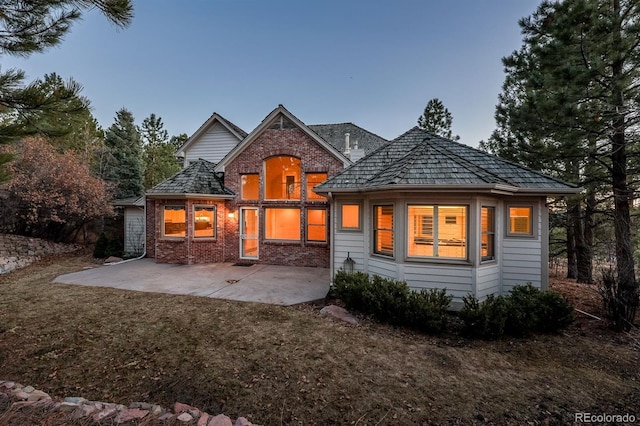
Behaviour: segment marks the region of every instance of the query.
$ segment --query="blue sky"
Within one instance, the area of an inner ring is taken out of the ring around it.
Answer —
[[[72,77],[84,86],[83,94],[91,100],[94,115],[105,129],[112,123],[116,111],[123,106],[132,111],[138,124],[151,113],[161,116],[170,134],[193,133],[215,111],[249,132],[280,103],[307,124],[353,122],[390,140],[414,126],[429,99],[440,98],[453,115],[453,130],[463,142],[473,146],[490,135],[495,126],[493,115],[504,77],[501,59],[522,45],[517,19],[532,14],[540,1],[527,0],[404,0],[388,1],[368,0],[276,1],[249,0],[156,0],[135,2],[135,16],[129,29],[116,29],[96,11],[87,12],[58,47],[25,59],[3,56],[2,69],[16,67],[25,70],[30,80],[54,71],[64,78]]]

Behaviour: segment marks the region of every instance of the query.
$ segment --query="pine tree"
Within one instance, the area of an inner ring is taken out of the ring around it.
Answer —
[[[164,125],[161,118],[152,113],[149,117],[144,119],[141,128],[141,134],[144,147],[145,176],[144,185],[146,189],[151,188],[180,170],[175,154],[175,149],[168,136],[168,132],[164,129]]]
[[[115,198],[125,198],[137,196],[141,196],[144,192],[143,182],[144,178],[144,166],[142,156],[142,146],[140,133],[134,122],[134,118],[131,112],[123,108],[116,112],[115,122],[105,131],[105,145],[107,156],[102,178],[117,185]]]
[[[12,55],[26,57],[58,45],[73,23],[81,18],[83,12],[92,9],[98,9],[109,21],[118,26],[125,27],[131,22],[133,14],[132,0],[34,0],[28,1],[0,0],[0,55]],[[15,69],[0,71],[0,144],[5,144],[26,136],[38,133],[50,136],[46,131],[55,130],[54,135],[60,135],[61,126],[52,128],[42,125],[54,123],[53,116],[66,117],[77,113],[84,114],[88,104],[87,100],[79,96],[82,87],[71,79],[53,91],[46,81],[37,81],[30,84],[25,83],[25,75],[23,71]],[[0,157],[0,182],[8,177],[3,167],[11,158],[3,153]],[[37,116],[36,122],[28,121]]]
[[[523,47],[503,60],[507,75],[496,113],[498,129],[484,146],[499,154],[511,156],[521,162],[580,184],[587,189],[582,199],[569,199],[569,250],[575,250],[578,278],[588,277],[592,269],[589,259],[593,236],[593,215],[599,202],[614,209],[609,222],[615,231],[615,256],[617,267],[617,281],[621,290],[619,299],[624,306],[619,325],[625,328],[630,326],[638,305],[638,284],[635,279],[630,211],[634,185],[634,176],[638,176],[637,159],[638,155],[636,130],[640,117],[636,114],[640,92],[640,25],[637,19],[640,13],[640,0],[567,0],[563,2],[544,1],[532,16],[520,21],[524,39]]]
[[[449,139],[459,140],[459,136],[453,136],[451,128],[452,126],[452,115],[439,99],[435,98],[429,100],[422,115],[418,118],[417,122],[419,127],[433,134]]]

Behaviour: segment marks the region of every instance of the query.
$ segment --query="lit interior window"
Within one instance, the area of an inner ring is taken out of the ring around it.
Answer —
[[[284,156],[278,156],[265,160],[265,199],[290,200],[300,200],[301,171],[300,160],[294,157]]]
[[[272,240],[300,240],[300,209],[294,208],[265,208],[265,238]]]
[[[467,206],[408,206],[408,256],[419,257],[466,258],[467,254],[466,234],[467,230]]]
[[[374,252],[380,254],[391,256],[393,256],[394,252],[393,218],[393,206],[374,206]]]
[[[516,235],[531,235],[532,233],[531,221],[532,217],[532,207],[509,207],[509,233]]]
[[[360,229],[360,205],[356,204],[342,204],[341,209],[341,228],[347,230],[356,230]]]
[[[327,213],[325,209],[307,209],[307,237],[308,241],[314,241],[325,242],[327,233],[326,232],[326,213]]]
[[[215,237],[215,206],[194,206],[194,237]]]
[[[491,260],[495,259],[495,219],[495,207],[482,207],[481,212],[481,260]]]
[[[323,196],[313,192],[313,188],[323,182],[327,179],[327,173],[309,173],[306,175],[307,187],[307,199],[314,200],[323,200],[327,199]]]
[[[259,175],[254,174],[241,175],[241,199],[246,200],[255,200],[259,199]]]
[[[184,206],[165,206],[163,218],[164,224],[164,236],[173,237],[186,237],[186,212]]]

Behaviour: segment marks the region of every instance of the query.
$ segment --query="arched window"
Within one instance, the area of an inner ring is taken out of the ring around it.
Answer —
[[[265,199],[278,200],[300,200],[301,196],[301,170],[300,159],[288,156],[277,156],[265,160]]]

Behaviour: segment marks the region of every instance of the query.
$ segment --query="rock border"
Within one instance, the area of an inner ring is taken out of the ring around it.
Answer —
[[[166,409],[158,405],[141,402],[132,402],[129,406],[98,401],[90,401],[81,397],[67,397],[62,400],[55,400],[46,393],[31,386],[25,386],[14,381],[0,380],[0,395],[5,395],[10,403],[7,410],[18,410],[25,407],[37,408],[52,413],[61,413],[71,420],[78,421],[85,420],[97,422],[110,421],[114,424],[121,424],[136,421],[148,422],[152,420],[162,423],[194,424],[198,426],[251,426],[255,425],[244,417],[240,417],[233,421],[225,414],[212,415],[189,405],[178,402],[174,404],[173,410]]]

